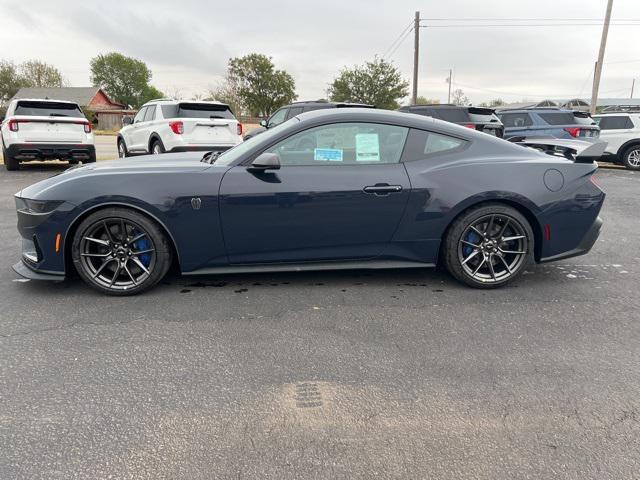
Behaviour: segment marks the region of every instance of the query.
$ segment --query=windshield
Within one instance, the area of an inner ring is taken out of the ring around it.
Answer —
[[[252,149],[261,143],[267,144],[273,137],[277,136],[282,129],[299,121],[296,117],[294,117],[283,123],[249,139],[238,145],[222,153],[215,161],[215,165],[219,165],[226,166],[230,165]]]
[[[84,115],[76,104],[63,102],[49,102],[27,101],[19,101],[15,110],[15,115],[36,116],[48,116],[71,117],[84,117]]]

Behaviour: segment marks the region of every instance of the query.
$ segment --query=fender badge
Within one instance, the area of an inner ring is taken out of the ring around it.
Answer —
[[[191,200],[191,205],[194,210],[199,210],[201,207],[202,203],[201,198],[197,197],[193,197]]]

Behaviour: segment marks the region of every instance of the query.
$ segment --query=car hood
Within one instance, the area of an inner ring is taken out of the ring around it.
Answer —
[[[183,173],[203,171],[212,167],[211,164],[201,162],[203,152],[187,152],[182,153],[155,155],[148,155],[132,158],[103,161],[83,166],[72,167],[59,174],[34,184],[16,193],[16,196],[33,199],[42,197],[44,193],[52,187],[75,181],[88,176],[110,176],[124,174],[135,174],[146,175],[166,173],[172,175]]]

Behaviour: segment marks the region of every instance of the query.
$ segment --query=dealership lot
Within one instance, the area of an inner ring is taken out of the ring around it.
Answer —
[[[96,294],[77,279],[56,285],[22,281],[9,268],[21,255],[12,194],[27,185],[62,171],[61,164],[32,164],[16,172],[0,171],[0,298],[0,478],[317,478],[390,478],[635,478],[640,462],[640,370],[639,341],[640,221],[640,174],[617,168],[601,169],[597,178],[608,195],[602,215],[606,225],[591,254],[554,264],[531,267],[513,286],[493,291],[470,290],[435,271],[322,272],[183,278],[174,276],[146,295],[114,299]]]

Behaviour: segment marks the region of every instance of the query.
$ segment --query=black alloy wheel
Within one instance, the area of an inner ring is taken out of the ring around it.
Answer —
[[[101,210],[87,217],[79,226],[74,237],[72,248],[73,261],[80,276],[93,288],[112,295],[127,295],[139,293],[150,288],[163,278],[171,263],[171,250],[165,235],[153,221],[135,211],[120,208]]]
[[[490,205],[466,212],[453,224],[445,242],[445,263],[453,276],[471,286],[482,288],[492,288],[508,283],[520,274],[533,258],[534,237],[529,223],[516,209],[501,205]]]

